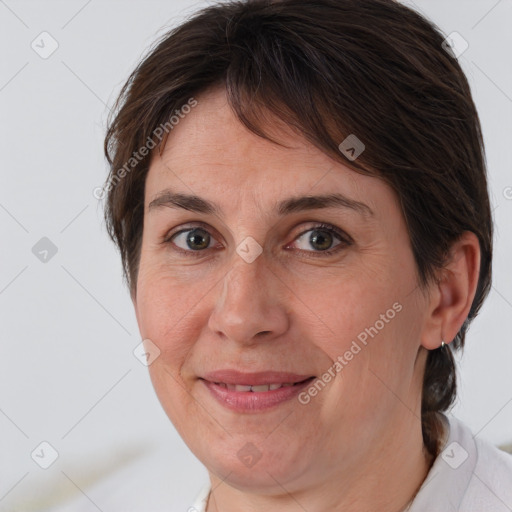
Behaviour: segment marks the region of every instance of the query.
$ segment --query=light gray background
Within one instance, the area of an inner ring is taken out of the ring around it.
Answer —
[[[0,141],[1,147],[0,230],[2,247],[0,261],[0,511],[44,509],[59,500],[83,492],[94,497],[93,483],[154,448],[168,456],[175,479],[174,494],[185,504],[197,492],[207,473],[184,445],[161,408],[151,386],[147,370],[132,354],[140,339],[131,301],[122,283],[120,259],[102,224],[102,203],[93,197],[93,188],[102,185],[107,172],[102,151],[106,114],[127,76],[156,37],[206,3],[181,1],[40,1],[0,0]],[[512,307],[512,275],[510,271],[512,199],[511,146],[512,122],[511,0],[449,1],[418,0],[408,3],[437,23],[446,35],[456,30],[470,45],[459,59],[468,77],[483,125],[496,227],[493,289],[479,317],[472,325],[460,365],[459,398],[454,411],[479,436],[497,444],[512,442],[512,345],[510,338]],[[30,454],[44,441],[48,441],[60,456],[46,471],[36,464]],[[48,59],[42,59],[30,46],[43,30],[49,32],[60,46]],[[32,253],[32,248],[44,236],[54,243],[59,251],[44,264]],[[102,509],[99,501],[90,510]]]

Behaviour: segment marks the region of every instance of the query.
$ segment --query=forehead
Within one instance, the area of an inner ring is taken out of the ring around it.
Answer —
[[[340,162],[332,159],[278,119],[269,116],[264,130],[286,147],[280,146],[255,134],[242,125],[229,106],[224,90],[219,88],[207,92],[197,97],[197,106],[181,118],[169,134],[162,157],[156,155],[151,163],[146,183],[146,209],[157,194],[170,187],[179,192],[209,198],[215,198],[216,203],[224,201],[233,207],[238,203],[235,198],[249,199],[263,206],[266,202],[274,204],[279,198],[309,194],[315,195],[339,192],[357,201],[376,206],[375,201],[395,201],[393,191],[383,182],[377,178],[359,174]]]

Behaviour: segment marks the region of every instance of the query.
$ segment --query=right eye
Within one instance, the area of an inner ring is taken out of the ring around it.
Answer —
[[[192,227],[194,228],[185,229],[173,234],[172,236],[165,240],[165,244],[170,244],[177,247],[178,252],[188,253],[190,254],[204,252],[205,249],[211,248],[211,242],[215,240],[208,231],[200,227]]]

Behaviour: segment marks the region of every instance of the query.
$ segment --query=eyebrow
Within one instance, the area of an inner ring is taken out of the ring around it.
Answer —
[[[312,195],[293,197],[289,198],[278,203],[275,210],[278,215],[283,216],[302,211],[331,208],[351,209],[366,217],[369,216],[374,216],[374,212],[369,206],[364,203],[351,199],[340,193],[334,193],[325,195]],[[154,210],[164,207],[184,209],[190,211],[199,213],[216,215],[222,217],[222,209],[215,203],[204,199],[198,196],[174,192],[170,189],[166,189],[156,195],[154,199],[149,203],[148,212]]]

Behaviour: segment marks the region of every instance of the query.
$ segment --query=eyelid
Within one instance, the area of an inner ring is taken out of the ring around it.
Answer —
[[[326,223],[319,222],[298,234],[293,241],[295,241],[306,233],[313,230],[323,230],[327,231],[336,236],[342,241],[346,243],[353,243],[353,239],[343,230],[333,225]]]
[[[191,221],[193,222],[183,224],[178,227],[180,228],[175,231],[171,230],[167,232],[162,237],[162,243],[170,242],[173,237],[183,232],[190,231],[196,228],[201,228],[213,236],[212,230],[216,233],[218,232],[211,227],[211,226],[206,223],[199,221]]]

